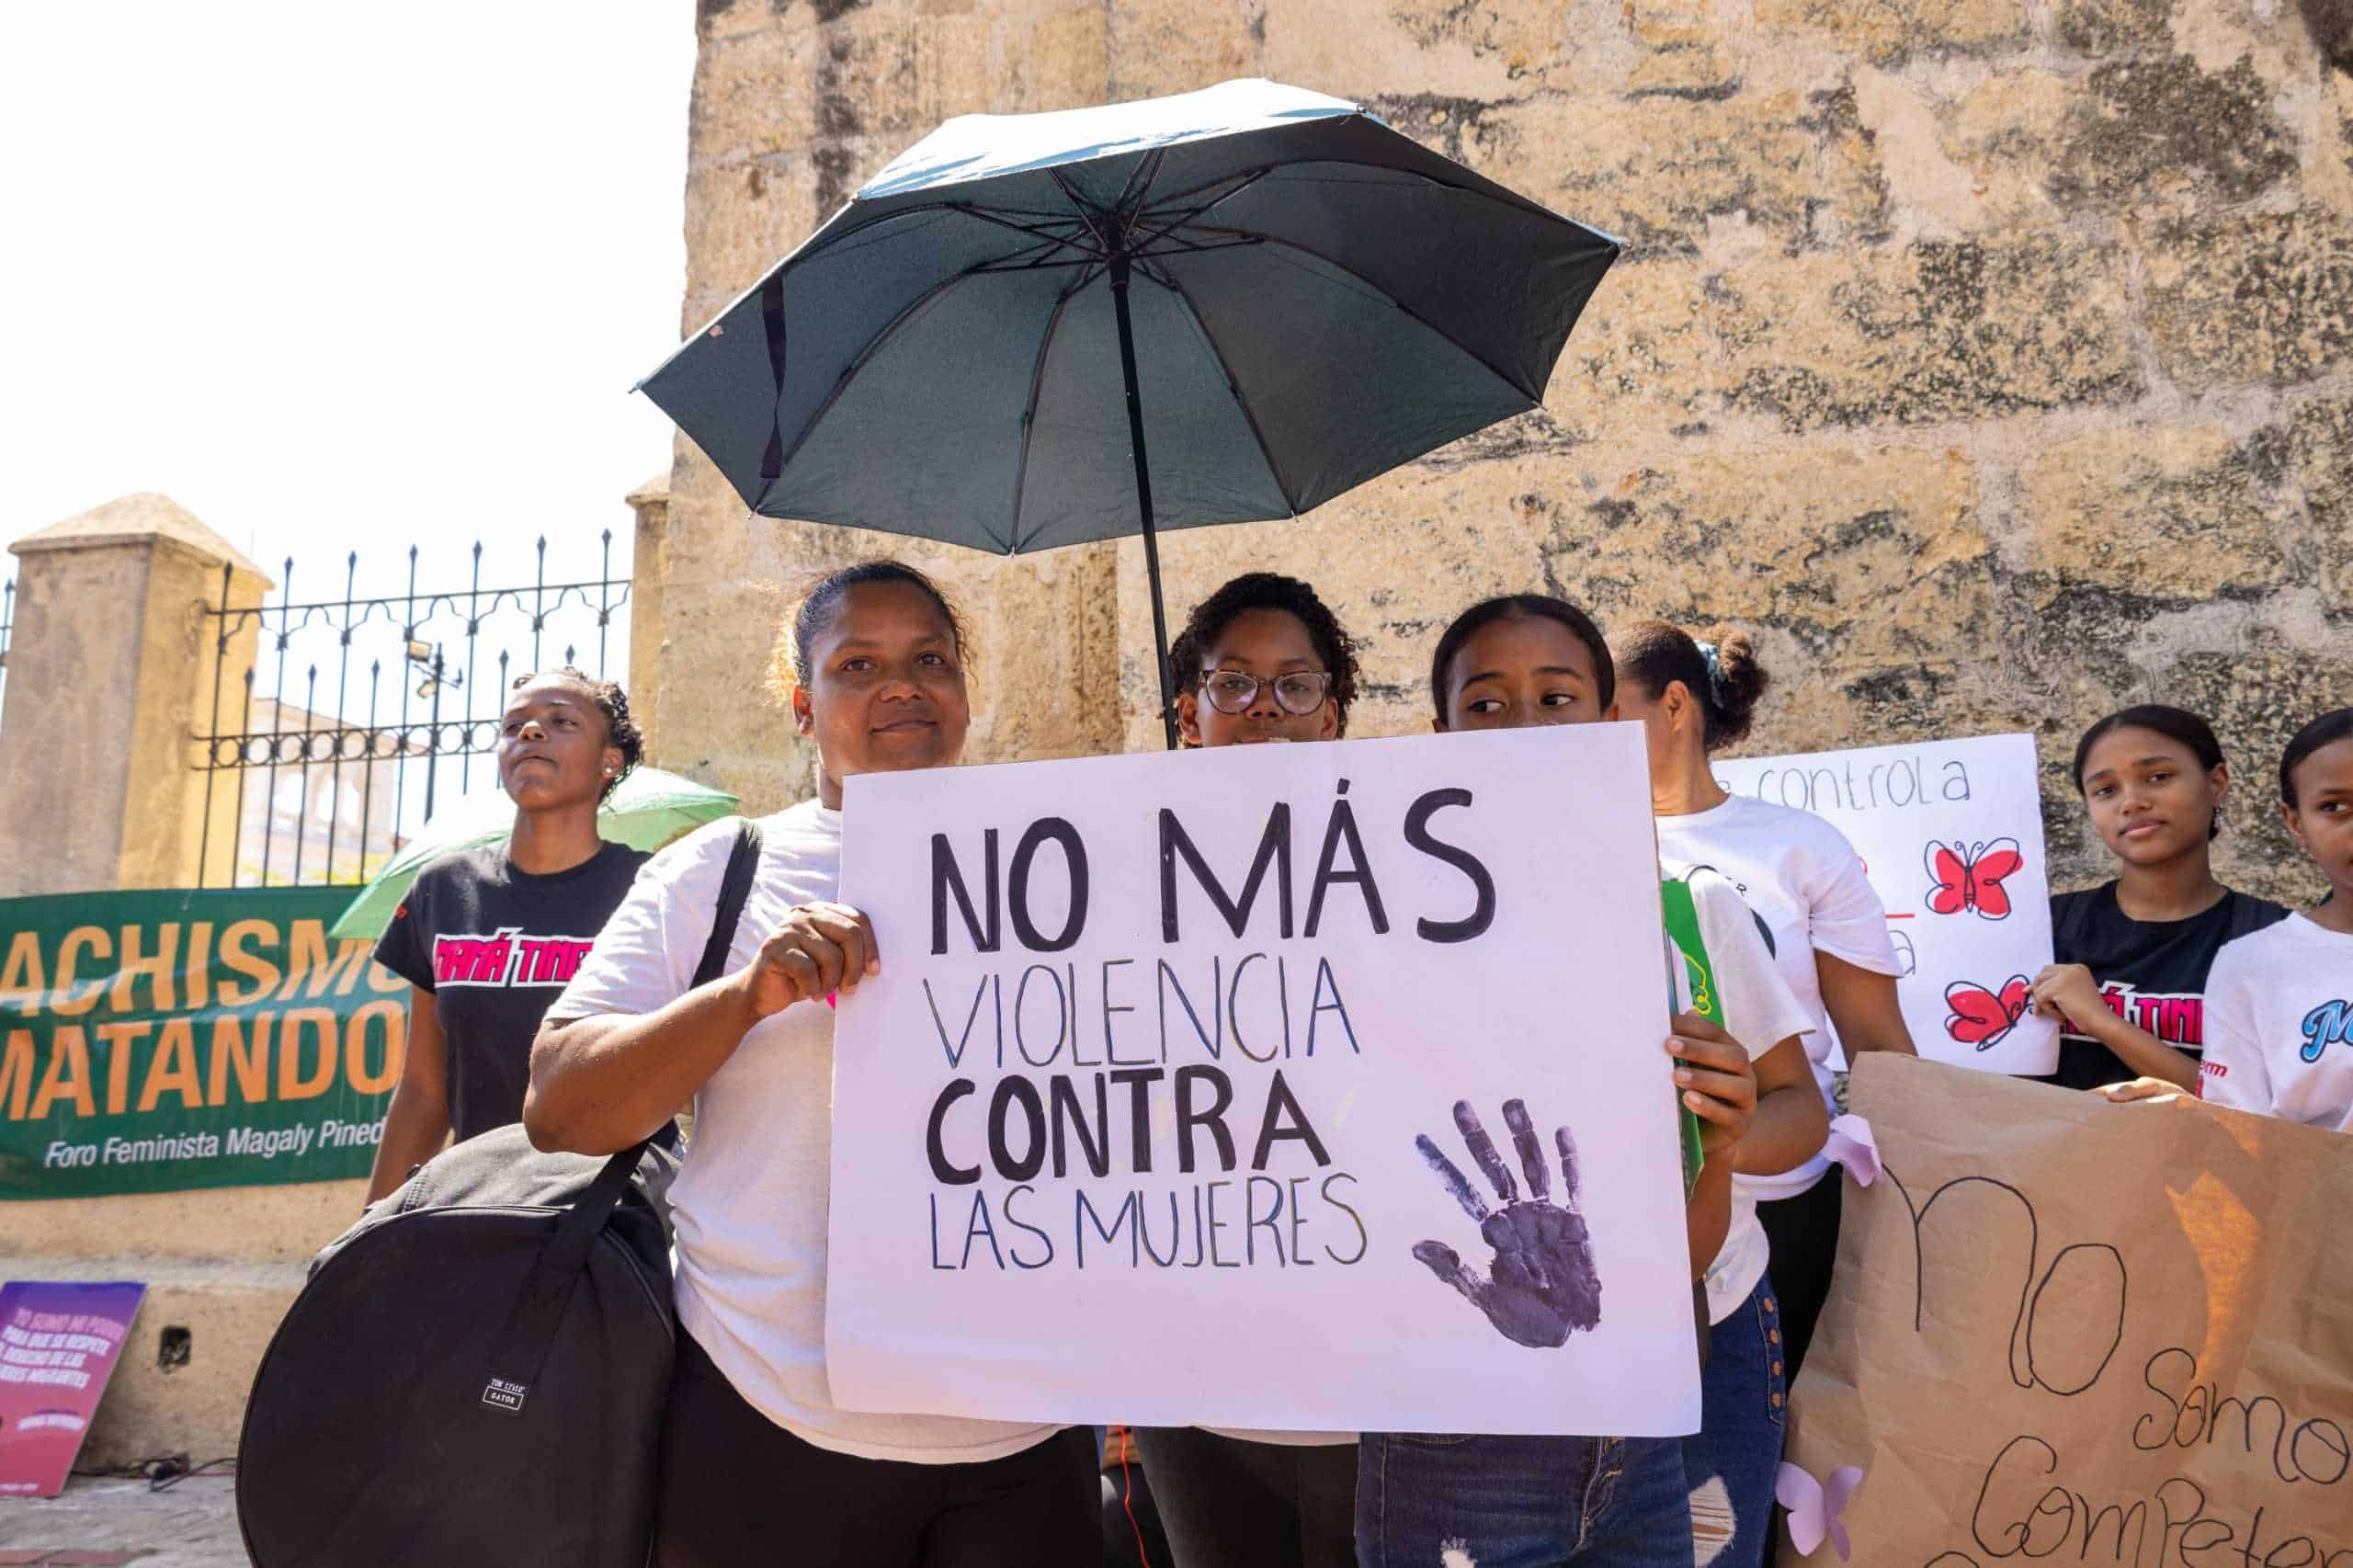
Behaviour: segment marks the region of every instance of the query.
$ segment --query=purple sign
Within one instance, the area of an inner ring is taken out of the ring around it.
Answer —
[[[55,1496],[61,1492],[130,1331],[146,1286],[133,1282],[83,1283],[12,1281],[0,1285],[0,1496]]]

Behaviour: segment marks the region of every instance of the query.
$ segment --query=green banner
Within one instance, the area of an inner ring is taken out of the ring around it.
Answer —
[[[367,1176],[404,1053],[407,983],[372,963],[370,941],[329,939],[326,929],[353,895],[347,887],[131,892],[0,900],[0,1199],[68,1198],[358,1177]]]

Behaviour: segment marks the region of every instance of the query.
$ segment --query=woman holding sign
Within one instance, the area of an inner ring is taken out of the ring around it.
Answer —
[[[1772,933],[1775,965],[1811,1020],[1804,1048],[1826,1107],[1835,1084],[1827,1062],[1834,1035],[1851,1054],[1874,1050],[1915,1054],[1895,989],[1901,965],[1889,936],[1886,913],[1856,851],[1836,826],[1811,812],[1727,792],[1711,774],[1711,755],[1746,737],[1756,702],[1770,684],[1746,632],[1718,626],[1699,639],[1655,620],[1634,628],[1620,658],[1620,715],[1645,727],[1662,859],[1712,869],[1728,878]],[[1787,1379],[1794,1381],[1829,1290],[1839,1222],[1842,1183],[1824,1178],[1831,1162],[1819,1151],[1785,1174],[1740,1176],[1738,1187],[1754,1199],[1769,1248]]]
[[[2143,1076],[2195,1091],[2199,1084],[2209,971],[2224,944],[2288,918],[2285,907],[2224,887],[2211,871],[2211,849],[2232,779],[2220,744],[2205,720],[2177,708],[2148,704],[2110,714],[2086,730],[2075,753],[2074,776],[2095,831],[2119,862],[2119,876],[2099,887],[2052,896],[2053,962],[2034,977],[2030,1000],[2036,1012],[2062,1023],[2059,1068],[2046,1082],[2086,1091]]]
[[[2330,884],[2330,897],[2311,914],[2299,913],[2225,945],[2214,961],[2206,992],[2205,1096],[2213,1103],[2353,1133],[2353,707],[2330,712],[2303,728],[2286,746],[2280,765],[2281,812],[2289,831]]]
[[[832,574],[814,587],[789,626],[790,698],[797,729],[818,751],[818,798],[762,820],[762,851],[726,978],[689,989],[737,830],[714,823],[660,853],[648,864],[539,1035],[524,1119],[539,1147],[600,1154],[631,1147],[692,1097],[697,1127],[672,1192],[681,1343],[664,1437],[656,1562],[667,1568],[785,1562],[916,1568],[1098,1562],[1101,1554],[1093,1437],[1087,1430],[933,1416],[861,1415],[835,1408],[827,1388],[824,1346],[834,993],[852,989],[881,962],[867,917],[837,903],[843,779],[859,773],[952,766],[969,724],[961,628],[949,603],[923,574],[893,562],[867,562]]]
[[[1177,1568],[1267,1564],[1272,1568],[1346,1568],[1357,1561],[1353,1537],[1358,1438],[1356,1433],[1281,1432],[1184,1427],[1136,1429],[1136,1439]],[[1168,652],[1180,733],[1192,747],[1328,740],[1343,735],[1358,676],[1356,643],[1308,584],[1271,573],[1250,573],[1231,580],[1196,608]]]
[[[1684,1104],[1701,1119],[1705,1165],[1686,1210],[1693,1276],[1706,1279],[1710,1316],[1719,1323],[1702,1387],[1708,1429],[1698,1439],[1366,1435],[1360,1452],[1358,1530],[1361,1561],[1372,1568],[1463,1560],[1653,1567],[1698,1560],[1754,1567],[1765,1555],[1784,1406],[1783,1379],[1768,1371],[1773,1320],[1761,1231],[1733,1193],[1733,1168],[1790,1169],[1821,1147],[1827,1121],[1798,1039],[1811,1024],[1778,973],[1754,917],[1723,878],[1701,875],[1688,882],[1694,928],[1676,933],[1677,996],[1688,1006],[1692,974],[1702,975],[1729,1028],[1680,1013],[1664,1046]],[[1485,601],[1461,615],[1439,641],[1430,674],[1438,732],[1605,721],[1618,716],[1614,663],[1603,637],[1582,609],[1546,596],[1520,595]],[[1442,1257],[1429,1256],[1432,1272],[1461,1288]],[[1563,1179],[1577,1179],[1564,1150]]]

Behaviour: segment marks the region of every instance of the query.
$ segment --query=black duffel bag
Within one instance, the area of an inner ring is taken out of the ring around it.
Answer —
[[[608,1158],[536,1152],[517,1124],[446,1149],[323,1252],[264,1356],[248,1402],[239,1447],[236,1492],[240,1527],[255,1568],[402,1568],[480,1563],[518,1568],[643,1568],[651,1554],[662,1421],[676,1355],[665,1202],[677,1158],[650,1142]],[[720,976],[758,858],[758,830],[745,821],[728,863],[715,926],[695,983]]]

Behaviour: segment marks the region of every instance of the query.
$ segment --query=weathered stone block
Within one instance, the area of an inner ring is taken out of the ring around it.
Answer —
[[[1203,6],[1189,0],[1121,0],[1109,7],[1108,97],[1113,101],[1168,95],[1199,89],[1230,79],[1259,74],[1264,23],[1258,7],[1244,6]]]
[[[2160,600],[2202,598],[2217,593],[2245,593],[2283,583],[2288,570],[2276,533],[2283,525],[2270,443],[2242,445],[2213,427],[2124,427],[2088,434],[2050,448],[2026,465],[2021,482],[2029,524],[2029,559],[2047,603],[2064,588],[2079,585],[2113,588]]]
[[[2353,341],[2353,227],[2334,215],[2304,211],[2249,215],[2169,225],[2160,233],[2147,258],[2147,326],[2166,374],[2186,387],[2197,391],[2222,382],[2299,382],[2339,367]]]
[[[2041,70],[2023,69],[1995,73],[1971,90],[1946,114],[1942,148],[1957,165],[1976,176],[1975,195],[1990,212],[2023,223],[2048,223],[2057,211],[2047,184],[2052,155],[2052,139],[2065,124],[2081,91],[2079,83]]]
[[[2087,54],[2101,55],[2166,43],[2173,0],[2060,0],[2054,14],[2054,34],[2062,47]]]
[[[1984,174],[1959,162],[1947,145],[1945,122],[1950,108],[1903,74],[1865,65],[1853,69],[1843,90],[1865,134],[1859,140],[1880,168],[1885,190],[1882,205],[1891,220],[1923,237],[1947,239],[1995,227],[2006,217],[1986,202],[1987,186]]]
[[[1381,88],[1492,98],[1504,90],[1490,81],[1566,87],[1571,72],[1593,66],[1592,54],[1614,54],[1621,38],[1623,0],[1565,0],[1545,6],[1457,0],[1397,0],[1378,11],[1354,0],[1319,0],[1313,12],[1325,30],[1324,43],[1338,62],[1348,59],[1359,39],[1370,43],[1393,68],[1381,78]],[[1300,7],[1278,2],[1267,6],[1269,39],[1288,32]],[[1391,31],[1412,49],[1412,69],[1397,74],[1395,51],[1375,40]],[[1387,27],[1370,20],[1384,11]]]
[[[2333,610],[2353,612],[2353,399],[2331,398],[2313,401],[2297,409],[2292,424],[2295,472],[2303,491],[2322,591]]]
[[[1707,102],[1656,96],[1634,99],[1538,99],[1481,112],[1468,131],[1468,161],[1498,180],[1627,241],[1632,255],[1697,255],[1712,219],[1741,215],[1793,251],[1819,242],[1831,232],[1864,238],[1883,230],[1886,190],[1849,91],[1803,95],[1792,90]]]
[[[1811,35],[1836,48],[1863,54],[1877,63],[1898,62],[1913,56],[1989,52],[2023,44],[2029,35],[2029,17],[2020,0],[1756,0],[1756,22],[1768,29]]]
[[[2046,177],[2052,192],[2062,202],[2112,207],[2141,205],[2175,189],[2233,203],[2246,201],[2297,170],[2293,139],[2270,108],[2273,88],[2244,55],[2225,72],[2209,74],[2186,54],[2159,59],[2119,61],[2094,70],[2071,106],[2059,154]]]
[[[2132,400],[2144,390],[2130,346],[2129,305],[2121,275],[2098,246],[2038,236],[2009,243],[1923,242],[1905,250],[1801,256],[1758,263],[1728,275],[1680,264],[1622,267],[1606,279],[1568,351],[1592,380],[1555,376],[1555,393],[1563,408],[1597,394],[1599,419],[1641,418],[1645,412],[1677,424],[1730,414],[1763,417],[1791,432],[1876,424],[1919,424]]]
[[[1726,97],[1739,85],[1739,63],[1724,30],[1715,0],[1627,0],[1626,25],[1647,50],[1628,76],[1627,86],[1634,96],[1663,96],[1695,100]]]
[[[2075,80],[2031,70],[1996,74],[1972,90],[1951,117],[1945,145],[1956,159],[1979,171],[1990,187],[2021,187],[2062,208],[2141,210],[2250,200],[2298,170],[2294,136],[2271,108],[2274,89],[2244,56],[2220,73],[2207,73],[2187,54],[2120,59]],[[2029,211],[2034,204],[2006,187],[1995,199],[2013,210]]]
[[[820,221],[806,152],[793,152],[746,164],[714,164],[691,169],[687,177],[686,235],[689,255],[697,258],[681,312],[680,335],[698,331],[811,232]],[[654,368],[650,364],[633,369],[642,374]]]
[[[1809,658],[1879,664],[1948,657],[1954,643],[1984,633],[1989,618],[1989,546],[1978,521],[1974,472],[1958,450],[1833,449],[1724,456],[1666,456],[1581,494],[1559,497],[1546,550],[1549,571],[1613,625],[1649,616],[1692,627],[1718,620],[1779,626],[1806,649]]]
[[[1751,735],[1730,755],[1768,756],[1832,750],[1961,735],[2013,733],[2033,727],[2034,698],[1982,665],[1948,660],[1880,663],[1858,663],[1812,655],[1800,645],[1769,632],[1760,644],[1762,661],[1777,683],[1760,706]]]
[[[895,2],[847,7],[817,25],[778,26],[705,37],[689,120],[689,166],[745,162],[795,150],[808,153],[819,207],[828,210],[904,149],[953,115],[1073,107],[1104,97],[1107,72],[1105,9],[1058,0],[1040,0],[988,6],[943,7]]]

